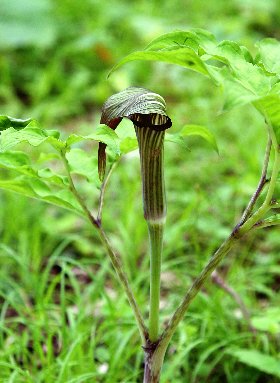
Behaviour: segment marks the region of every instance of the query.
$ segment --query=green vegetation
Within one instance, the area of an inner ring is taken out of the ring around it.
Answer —
[[[260,176],[267,138],[263,113],[267,120],[275,154],[268,167],[268,174],[273,174],[272,164],[277,162],[279,137],[279,44],[271,40],[255,43],[266,37],[280,37],[277,1],[258,2],[246,1],[220,2],[215,6],[198,1],[190,3],[188,9],[179,2],[100,3],[86,0],[82,6],[73,1],[10,1],[2,1],[0,33],[2,43],[0,60],[1,138],[0,263],[0,382],[141,382],[143,371],[141,342],[131,309],[105,252],[106,238],[98,235],[84,218],[83,200],[95,217],[98,212],[100,182],[98,178],[97,159],[98,141],[108,144],[108,168],[114,163],[104,197],[102,222],[113,249],[119,254],[141,311],[148,320],[149,264],[146,224],[142,216],[140,166],[134,151],[138,144],[130,121],[123,121],[116,132],[98,124],[101,106],[107,97],[131,85],[143,86],[164,95],[174,127],[166,134],[165,167],[168,213],[165,231],[162,268],[161,331],[182,300],[185,293],[214,252],[230,234],[255,190]],[[219,274],[208,281],[192,303],[173,337],[162,373],[162,382],[278,382],[280,377],[279,350],[280,317],[279,304],[279,225],[259,230],[253,230],[243,237],[220,265]],[[273,208],[263,226],[279,223],[279,181],[274,190],[266,188],[255,209],[273,200]],[[106,78],[113,66],[122,59],[126,62],[133,59],[175,62],[191,70],[165,63],[140,61],[128,64]],[[192,26],[212,31],[218,40],[233,40],[237,42],[218,45],[208,33],[204,38],[191,31]],[[74,199],[72,180],[83,199]],[[189,31],[165,35],[177,29]],[[250,218],[243,226],[257,222]],[[152,38],[156,40],[143,51]]]

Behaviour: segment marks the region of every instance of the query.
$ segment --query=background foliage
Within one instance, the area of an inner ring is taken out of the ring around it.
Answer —
[[[170,142],[166,143],[166,166],[168,213],[164,251],[162,315],[167,320],[193,277],[233,227],[257,183],[266,141],[262,118],[251,107],[240,107],[227,113],[221,113],[224,99],[223,91],[198,74],[163,63],[131,63],[120,69],[107,80],[108,71],[125,55],[144,48],[152,39],[163,33],[177,29],[206,28],[215,34],[218,40],[228,39],[240,42],[254,52],[256,41],[264,37],[280,37],[280,12],[277,1],[235,0],[231,2],[175,1],[106,2],[85,0],[80,4],[71,0],[52,1],[2,0],[0,6],[0,91],[1,113],[21,118],[35,117],[43,128],[60,130],[64,136],[71,134],[90,135],[98,125],[101,105],[109,95],[131,85],[143,86],[164,95],[175,133],[185,124],[199,124],[207,126],[218,138],[219,156],[205,142],[193,136],[185,141],[191,151]],[[130,308],[121,291],[113,271],[95,234],[86,223],[70,211],[55,208],[21,196],[1,191],[0,210],[0,304],[0,381],[7,382],[127,382],[141,382],[142,356]],[[276,382],[280,379],[278,366],[280,322],[279,301],[279,229],[275,227],[248,235],[223,263],[221,271],[227,282],[244,300],[257,333],[252,333],[234,300],[210,281],[192,305],[170,347],[162,378],[162,382]],[[121,160],[111,178],[106,195],[103,221],[115,249],[120,253],[142,309],[147,309],[148,295],[148,266],[146,228],[142,215],[139,163],[136,152],[132,152]],[[92,208],[97,207],[96,173],[89,182],[82,175],[82,169],[76,169],[76,181]],[[41,146],[28,151],[45,168],[56,163],[55,151]],[[96,158],[97,146],[89,141],[84,148]],[[71,164],[79,163],[81,148],[78,143]],[[5,179],[7,170],[1,168],[1,180]],[[127,123],[122,129],[133,129]],[[27,150],[24,145],[17,150]]]

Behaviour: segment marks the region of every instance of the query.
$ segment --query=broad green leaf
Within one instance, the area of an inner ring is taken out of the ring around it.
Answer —
[[[262,98],[261,98],[254,103],[255,107],[262,113],[264,117],[271,126],[273,130],[275,137],[279,146],[280,142],[280,94],[274,94],[272,93],[267,96]]]
[[[279,79],[272,73],[268,73],[268,69],[275,72],[279,70],[279,51],[278,47],[279,43],[272,39],[267,39],[260,45],[261,53],[266,70],[255,61],[248,49],[232,41],[224,41],[217,43],[214,36],[208,32],[203,30],[192,30],[190,31],[177,31],[165,34],[152,41],[143,52],[134,52],[123,59],[111,70],[113,71],[129,61],[140,60],[164,61],[182,66],[186,68],[194,70],[212,78],[215,84],[221,84],[225,90],[226,98],[224,110],[240,105],[253,102],[259,98],[267,96],[270,92],[275,84]]]
[[[263,95],[267,94],[270,90],[272,86],[273,82],[270,76],[266,76],[262,69],[258,66],[252,63],[247,61],[248,54],[244,56],[244,50],[237,43],[230,41],[222,41],[217,47],[212,54],[212,58],[217,59],[222,62],[228,65],[231,69],[231,74],[232,80],[238,81],[244,87],[249,91],[256,95]]]
[[[15,192],[25,196],[41,200],[61,207],[75,211],[79,213],[82,213],[81,209],[71,192],[67,189],[55,191],[52,191],[47,183],[43,181],[38,179],[25,176],[21,176],[10,180],[4,179],[6,180],[0,179],[0,188],[6,190]]]
[[[23,152],[17,151],[13,151],[11,152],[6,152],[0,153],[0,164],[2,167],[13,168],[31,165],[30,160],[27,154]]]
[[[193,29],[189,31],[176,31],[164,34],[153,40],[145,49],[150,51],[167,50],[177,49],[181,47],[187,47],[193,49],[196,53],[201,54],[208,52],[212,50],[216,47],[217,43],[214,36],[209,32],[205,30],[199,29]]]
[[[172,50],[181,48],[186,47],[193,49],[197,54],[198,52],[199,45],[197,37],[193,32],[189,31],[183,32],[185,31],[174,31],[176,32],[171,32],[160,36],[152,41],[145,49],[145,51],[153,51]]]
[[[37,169],[33,167],[29,158],[24,152],[14,151],[10,151],[12,152],[6,151],[8,152],[0,152],[0,168],[3,168],[15,171],[19,173],[27,175],[34,178],[43,179],[50,183],[54,183],[60,185],[68,185],[68,181],[67,177],[59,175],[55,173],[49,168]]]
[[[36,174],[40,179],[44,179],[46,183],[52,183],[63,186],[68,186],[69,184],[69,182],[67,176],[63,176],[56,173],[50,168],[41,168],[43,169],[39,169]]]
[[[55,152],[51,152],[47,153],[41,152],[37,161],[38,164],[55,160],[57,160],[61,161],[61,157],[59,153]]]
[[[74,144],[85,140],[100,142],[102,142],[109,146],[116,154],[120,154],[119,141],[119,139],[117,135],[114,130],[111,129],[105,125],[102,124],[96,128],[95,128],[91,134],[84,136],[85,135],[72,134],[68,137],[66,141],[66,145],[69,147]]]
[[[185,125],[179,133],[180,137],[185,137],[193,135],[199,136],[206,140],[219,155],[219,152],[217,144],[215,137],[211,131],[207,128],[203,126],[197,125]]]
[[[275,39],[271,38],[266,38],[257,43],[257,46],[259,50],[259,55],[258,59],[264,66],[267,71],[278,75],[279,78],[280,74],[280,42]]]
[[[280,378],[280,359],[260,352],[256,350],[233,348],[235,349],[230,349],[226,352],[237,359],[242,363],[255,368],[260,371],[267,373]]]
[[[165,141],[175,143],[179,145],[185,149],[190,150],[186,143],[184,139],[180,134],[181,133],[166,133],[165,136]]]
[[[119,139],[120,149],[121,154],[126,154],[138,148],[138,144],[133,124],[129,119],[123,118],[125,119],[122,119],[117,128],[117,134]]]
[[[121,66],[128,62],[137,60],[152,61],[160,61],[178,65],[199,72],[209,77],[210,73],[200,56],[209,51],[213,50],[216,46],[216,41],[214,37],[210,32],[200,29],[194,29],[190,31],[177,31],[168,33],[161,36],[151,42],[144,51],[135,52],[127,56],[116,65],[109,74],[110,77],[110,74]]]
[[[14,152],[0,152],[0,168],[3,168],[16,171],[23,174],[31,176],[37,176],[36,171],[32,168],[31,163],[29,158],[25,153],[16,151],[12,151]]]
[[[223,68],[219,73],[223,79],[224,99],[223,112],[228,111],[236,107],[248,104],[255,101],[258,97],[251,91],[245,88],[240,82],[233,79],[231,75],[228,74],[227,68]]]
[[[227,72],[226,80],[231,82],[229,84],[225,84],[225,89],[230,88],[233,82],[243,87],[254,95],[257,96],[264,96],[270,91],[276,80],[271,76],[267,76],[263,69],[254,63],[251,55],[247,48],[243,47],[232,41],[223,41],[214,48],[207,51],[208,59],[217,60],[226,65],[231,70]],[[212,73],[214,68],[212,63],[207,64],[208,71]],[[225,82],[220,81],[222,85]],[[222,76],[219,80],[223,80]]]
[[[195,28],[191,31],[195,33],[199,43],[199,49],[203,51],[201,53],[205,54],[203,53],[211,52],[217,44],[217,41],[214,35],[210,32],[206,30],[198,28]]]
[[[1,115],[0,118],[0,131],[2,131],[11,127],[15,129],[22,129],[24,128],[30,123],[35,120],[30,118],[28,119],[18,119],[8,116]]]
[[[98,175],[98,167],[97,160],[96,156],[92,156],[87,152],[77,148],[75,148],[67,153],[67,159],[70,166],[71,172],[85,177],[88,181],[96,185],[96,186],[100,186],[100,183]]]
[[[47,130],[41,129],[36,126],[32,126],[32,121],[31,124],[27,125],[24,129],[20,130],[16,130],[13,128],[9,128],[1,132],[0,141],[0,152],[8,151],[9,150],[21,143],[27,143],[35,147],[40,145],[45,142],[49,143],[55,148],[59,150],[64,148],[65,144],[59,138],[59,132],[54,130]]]
[[[138,143],[136,138],[130,137],[126,137],[120,141],[120,150],[122,154],[126,154],[132,151],[137,149],[138,147]]]
[[[113,68],[110,72],[108,76],[109,76],[116,70],[123,65],[129,62],[134,61],[140,60],[145,61],[159,61],[179,65],[203,74],[209,77],[209,73],[206,66],[197,53],[192,49],[187,47],[179,48],[175,50],[169,50],[153,51],[149,50],[145,51],[139,51],[132,53],[124,58],[117,64]]]

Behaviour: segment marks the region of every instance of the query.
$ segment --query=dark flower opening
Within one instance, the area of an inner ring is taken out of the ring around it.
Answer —
[[[154,131],[161,132],[171,127],[172,125],[171,119],[166,115],[166,105],[164,100],[161,96],[146,89],[138,87],[131,87],[109,97],[103,106],[100,123],[105,124],[112,129],[115,130],[123,118],[127,118],[131,120],[136,128],[148,128]],[[99,176],[102,181],[105,175],[106,161],[106,146],[103,142],[99,144],[98,159]]]

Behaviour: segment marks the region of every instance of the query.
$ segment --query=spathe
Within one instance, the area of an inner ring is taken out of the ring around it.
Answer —
[[[116,129],[122,118],[127,118],[131,120],[137,128],[148,128],[157,131],[164,131],[172,126],[171,120],[166,113],[166,107],[165,100],[159,95],[147,89],[139,87],[130,87],[122,91],[109,97],[102,107],[102,113],[100,123],[105,124],[112,129]],[[104,177],[106,165],[106,154],[105,152],[106,146],[103,142],[99,144],[98,159],[99,176],[102,181]]]

